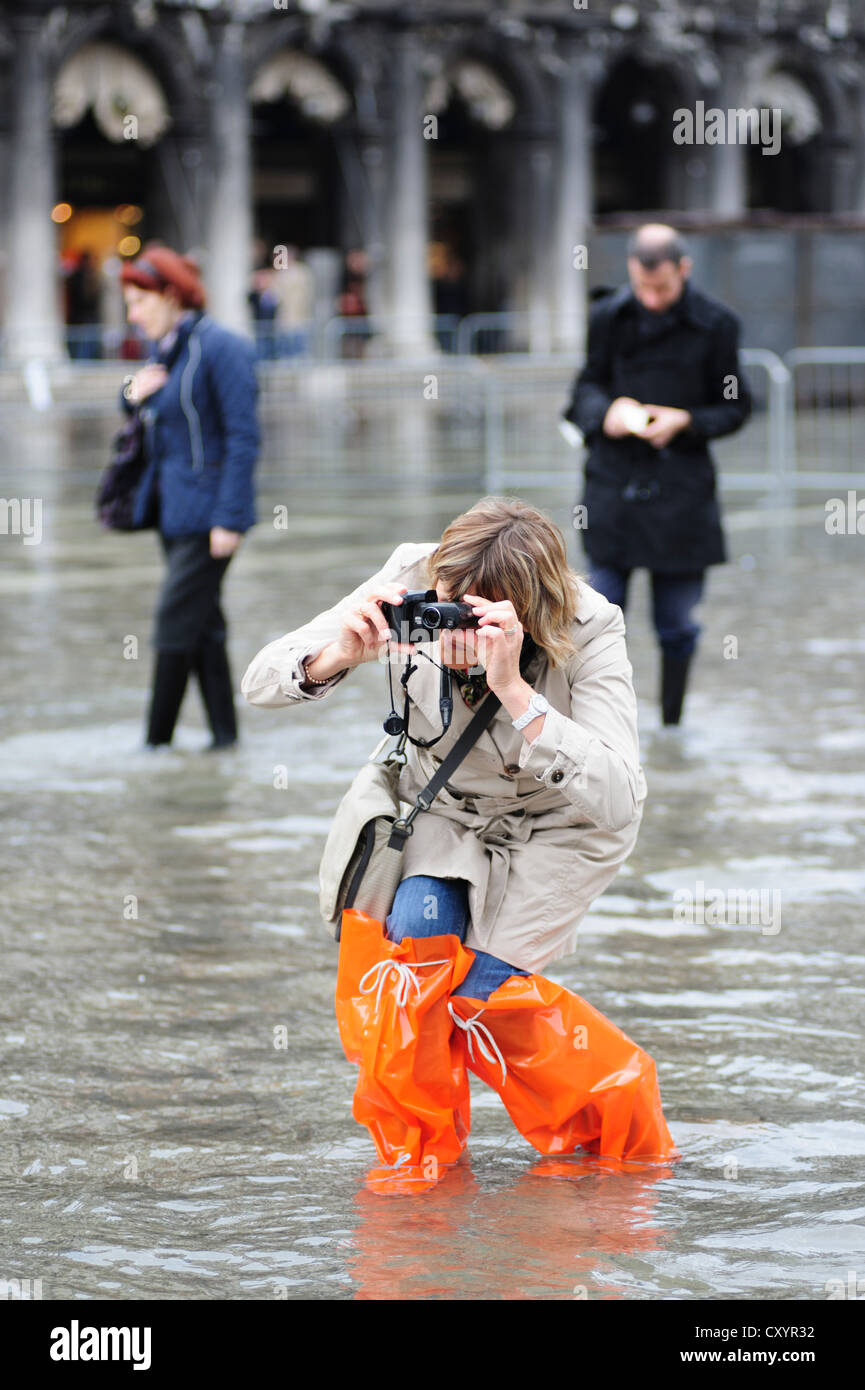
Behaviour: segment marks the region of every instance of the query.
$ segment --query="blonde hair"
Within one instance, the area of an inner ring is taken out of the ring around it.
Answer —
[[[433,586],[440,580],[453,601],[467,591],[495,601],[510,600],[523,627],[545,653],[552,667],[564,666],[577,650],[571,630],[579,598],[579,578],[568,564],[564,538],[558,527],[542,512],[517,498],[485,496],[445,528],[438,548],[428,557],[428,573]]]

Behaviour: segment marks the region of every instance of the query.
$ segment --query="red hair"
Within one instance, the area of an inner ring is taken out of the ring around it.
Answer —
[[[121,283],[134,285],[145,290],[163,293],[170,287],[174,290],[183,308],[204,309],[206,302],[206,292],[200,277],[199,267],[191,257],[183,256],[158,242],[151,242],[144,246],[141,253],[134,261],[126,262],[121,269]]]

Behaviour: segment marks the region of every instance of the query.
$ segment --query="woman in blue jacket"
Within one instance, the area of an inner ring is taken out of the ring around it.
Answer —
[[[155,358],[136,373],[123,389],[124,408],[139,409],[145,430],[148,464],[135,498],[134,522],[156,525],[168,563],[168,573],[159,598],[153,639],[156,655],[146,741],[149,748],[170,743],[191,670],[197,675],[216,748],[230,746],[238,738],[232,684],[226,649],[226,621],[219,601],[222,579],[242,536],[255,522],[253,474],[260,442],[256,413],[257,388],[253,344],[215,323],[204,311],[205,293],[195,263],[160,244],[150,244],[121,271],[129,321],[158,346]]]

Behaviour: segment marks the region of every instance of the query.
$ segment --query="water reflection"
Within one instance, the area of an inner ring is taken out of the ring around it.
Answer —
[[[667,1234],[657,1215],[657,1184],[671,1179],[672,1164],[656,1168],[586,1159],[540,1160],[505,1186],[485,1191],[465,1156],[434,1189],[420,1198],[397,1196],[385,1198],[361,1188],[354,1200],[356,1222],[347,1263],[358,1299],[573,1299],[622,1297],[625,1289],[615,1279],[616,1266],[665,1247]]]

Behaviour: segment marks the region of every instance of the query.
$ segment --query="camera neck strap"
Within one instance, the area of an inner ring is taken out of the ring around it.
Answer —
[[[426,786],[418,794],[413,807],[406,817],[394,820],[388,847],[403,850],[406,842],[413,829],[412,822],[421,811],[428,810],[438,793],[491,722],[501,705],[500,698],[490,691],[485,697],[471,720]],[[520,672],[524,673],[537,651],[535,642],[527,634],[520,662]]]
[[[440,790],[462,761],[485,729],[491,722],[501,705],[499,698],[490,692],[426,786],[418,794],[413,807],[406,817],[394,821],[389,842],[389,848],[404,849],[406,840],[413,830],[412,822],[419,813],[428,809]]]

